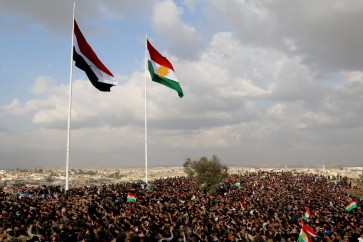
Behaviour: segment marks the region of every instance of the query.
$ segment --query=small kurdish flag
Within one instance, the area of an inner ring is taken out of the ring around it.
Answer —
[[[307,220],[310,216],[311,215],[310,211],[308,207],[306,207],[306,211],[303,217],[304,220]]]
[[[350,211],[358,207],[357,206],[357,205],[355,201],[350,201],[352,202],[348,204],[345,209],[349,212]]]
[[[206,187],[206,183],[204,182],[205,183],[201,183],[199,186],[200,190],[201,189],[205,187]]]
[[[147,190],[152,190],[152,185],[151,184],[147,184]]]
[[[128,192],[127,198],[127,202],[136,202],[137,200],[137,199],[136,195],[132,194],[133,193]]]
[[[189,217],[188,213],[186,213],[182,215],[182,218],[186,218]]]
[[[149,40],[147,40],[147,48],[149,52],[150,57],[148,61],[148,67],[151,77],[152,80],[168,87],[177,91],[179,97],[181,98],[184,96],[183,91],[175,74],[174,69],[172,65],[167,58],[162,55],[150,44]]]
[[[243,211],[247,210],[247,208],[245,204],[244,205],[242,201],[239,201],[242,212],[245,212]]]
[[[194,201],[198,200],[197,199],[195,195],[196,194],[192,194],[191,200]]]
[[[238,182],[236,182],[236,184],[235,182],[233,186],[236,187],[240,187],[240,183]]]

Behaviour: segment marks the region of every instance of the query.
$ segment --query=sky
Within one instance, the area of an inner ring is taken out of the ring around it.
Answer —
[[[75,0],[75,18],[83,34],[100,59],[114,75],[118,83],[109,93],[101,92],[93,87],[85,74],[71,62],[72,21],[73,1],[39,0],[1,0],[0,8],[0,168],[63,168],[66,164],[70,71],[73,65],[70,149],[70,167],[93,167],[108,168],[143,167],[145,163],[145,100],[147,105],[147,154],[148,166],[181,166],[187,157],[196,160],[203,156],[217,155],[223,163],[228,165],[281,166],[297,164],[329,167],[337,164],[357,166],[363,164],[363,1],[343,0],[308,0],[302,1],[280,0],[182,0],[178,1],[164,0]],[[180,99],[175,91],[150,80],[149,73],[145,73],[145,49],[146,35],[157,50],[172,62],[185,96]],[[147,82],[147,98],[145,99],[145,78]]]

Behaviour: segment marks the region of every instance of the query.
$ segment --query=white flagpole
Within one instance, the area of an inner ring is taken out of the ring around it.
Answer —
[[[146,33],[145,50],[145,182],[147,185],[148,181],[148,166],[147,153],[148,149],[147,144],[147,35]]]
[[[69,165],[70,145],[70,133],[71,117],[72,97],[72,87],[73,67],[73,56],[74,36],[74,28],[75,8],[75,3],[74,1],[73,9],[72,28],[72,36],[70,64],[70,75],[69,82],[70,80],[69,87],[69,101],[68,120],[67,139],[67,143],[66,162],[66,181],[65,190],[68,191],[69,189]]]

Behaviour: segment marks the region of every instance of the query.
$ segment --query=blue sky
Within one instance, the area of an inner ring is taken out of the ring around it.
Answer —
[[[148,158],[150,166],[182,165],[186,157],[197,159],[203,156],[218,155],[223,162],[229,165],[244,165],[271,166],[285,164],[327,165],[332,164],[362,165],[363,121],[363,75],[362,66],[363,56],[361,24],[363,20],[363,3],[354,1],[309,1],[294,2],[286,0],[254,1],[185,0],[177,1],[166,0],[102,1],[77,0],[76,5],[76,21],[90,45],[119,82],[110,93],[102,93],[93,88],[82,70],[73,67],[73,97],[70,165],[74,167],[142,167],[144,163],[144,69],[145,37],[146,33],[154,46],[172,62],[185,95],[181,100],[174,91],[149,80],[148,103],[148,129],[149,151]],[[35,0],[29,1],[5,0],[0,3],[0,68],[2,88],[0,98],[0,151],[2,168],[31,167],[61,167],[65,164],[72,12],[73,1],[55,1]]]

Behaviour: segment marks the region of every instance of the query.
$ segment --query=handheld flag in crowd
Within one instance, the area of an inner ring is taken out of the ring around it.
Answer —
[[[149,54],[148,67],[151,77],[152,80],[168,87],[176,91],[177,91],[179,97],[181,98],[184,96],[183,91],[175,74],[174,68],[167,58],[162,55],[150,44],[149,40],[147,40],[147,47]]]
[[[300,220],[302,226],[298,239],[299,242],[310,242],[312,241],[311,237],[318,237],[317,233],[309,226],[302,221],[304,220]]]
[[[242,212],[246,211],[247,209],[246,205],[241,201],[239,201],[240,207]]]
[[[192,194],[191,200],[194,201],[198,200],[197,199],[195,195],[196,194]]]
[[[129,203],[133,202],[134,204],[137,200],[137,199],[136,195],[132,194],[133,193],[128,192],[127,197],[127,202]]]
[[[304,231],[301,227],[300,233],[298,238],[298,242],[311,242],[312,240],[309,235],[308,235],[306,231]]]
[[[107,68],[99,59],[96,54],[88,43],[83,35],[74,18],[74,34],[73,57],[74,62],[75,60],[75,65],[79,68],[85,72],[93,86],[99,90],[105,92],[110,92],[111,87],[116,85],[118,83],[112,79],[113,75]]]
[[[311,214],[309,209],[306,205],[306,211],[303,217],[304,220],[306,220],[310,217],[310,213]]]
[[[206,187],[206,182],[202,183],[200,183],[199,186],[200,190],[201,189]]]
[[[354,209],[357,208],[357,205],[355,201],[351,201],[346,207],[345,209],[349,212]]]
[[[147,190],[152,190],[152,185],[151,184],[147,184]]]

